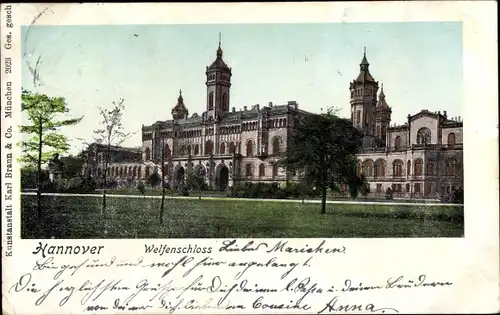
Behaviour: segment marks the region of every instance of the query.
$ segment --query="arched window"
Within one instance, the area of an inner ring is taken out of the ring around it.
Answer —
[[[259,177],[264,177],[265,175],[265,164],[263,163],[262,162],[259,166]]]
[[[220,145],[220,154],[225,154],[226,148],[225,142],[222,142]]]
[[[361,122],[361,111],[359,110],[357,110],[356,115],[356,123],[358,126]]]
[[[229,153],[231,154],[236,153],[235,151],[236,147],[235,149],[235,144],[234,142],[230,142],[229,147]]]
[[[222,97],[222,110],[224,111],[228,111],[229,107],[228,101],[228,97],[227,93],[224,93]]]
[[[148,161],[149,161],[151,157],[150,150],[151,149],[147,148],[145,150],[145,160]]]
[[[398,177],[403,176],[403,161],[399,160],[395,160],[393,163],[393,176]]]
[[[380,138],[381,138],[381,130],[380,126],[377,126],[377,131],[376,135]]]
[[[148,178],[149,178],[150,174],[150,167],[148,166],[146,166],[145,171],[145,177]]]
[[[194,146],[194,155],[199,155],[199,146],[200,145],[196,144]]]
[[[237,153],[240,154],[241,154],[241,142],[242,141],[238,142]]]
[[[456,144],[456,140],[455,135],[454,133],[450,133],[449,135],[448,133],[448,137],[447,144],[450,146],[452,146]]]
[[[278,175],[278,164],[276,163],[275,162],[272,166],[272,173],[273,177],[279,176]]]
[[[187,145],[187,153],[186,151],[187,155],[191,155],[191,148],[192,150],[191,145]]]
[[[280,151],[280,137],[276,137],[273,139],[272,148],[272,154],[275,155],[279,155]]]
[[[385,160],[379,159],[375,161],[375,177],[384,177],[385,175],[386,168],[386,164]]]
[[[456,176],[457,174],[457,160],[453,157],[449,158],[447,158],[445,164],[446,162],[446,166],[445,173],[447,176]]]
[[[401,148],[401,137],[399,136],[398,135],[395,139],[394,143],[395,149],[396,150],[400,150]]]
[[[140,180],[142,178],[141,175],[142,175],[141,172],[141,168],[139,165],[137,172],[137,176]]]
[[[245,171],[246,169],[246,177],[251,177],[252,175],[252,165],[250,164],[246,164]]]
[[[253,142],[251,139],[247,141],[246,148],[246,156],[253,156]]]
[[[214,93],[212,92],[210,92],[208,98],[208,110],[213,110],[214,106]]]
[[[373,175],[373,164],[372,160],[366,160],[363,162],[362,169],[362,174],[363,174],[367,177],[372,177]]]
[[[410,176],[411,174],[411,162],[409,159],[407,162],[407,176]]]
[[[417,176],[421,176],[423,172],[423,160],[421,159],[416,159],[414,162],[414,175]]]
[[[431,142],[431,133],[429,129],[425,127],[421,128],[420,128],[417,133],[417,144],[422,145],[430,144]]]
[[[205,155],[209,155],[213,154],[213,142],[211,140],[207,140],[205,144]]]

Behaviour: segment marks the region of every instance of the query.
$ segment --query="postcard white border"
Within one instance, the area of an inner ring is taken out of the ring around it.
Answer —
[[[499,310],[499,265],[498,142],[497,9],[496,3],[488,1],[415,2],[285,3],[129,4],[12,4],[14,29],[8,29],[2,24],[2,42],[6,31],[11,31],[14,39],[9,55],[20,56],[20,25],[30,25],[139,24],[270,23],[334,22],[351,23],[365,22],[458,21],[463,22],[464,94],[464,141],[467,153],[464,157],[465,175],[465,237],[454,239],[333,239],[332,244],[345,246],[351,250],[345,259],[333,262],[318,260],[318,268],[311,272],[311,276],[320,276],[333,266],[339,274],[352,273],[369,280],[382,272],[426,272],[453,280],[459,284],[452,289],[433,294],[424,292],[397,295],[399,300],[394,302],[402,312],[494,312]],[[2,257],[3,290],[12,281],[12,277],[31,264],[37,240],[22,240],[17,236],[14,240],[14,257]],[[115,253],[126,250],[133,256],[134,250],[142,251],[146,242],[162,243],[162,240],[82,240],[79,244],[99,243]],[[2,82],[13,81],[13,99],[20,100],[20,69],[18,60],[14,74],[6,76],[2,70]],[[4,294],[3,303],[5,313],[16,313],[23,301],[7,300]],[[14,190],[19,191],[19,171],[14,169]],[[199,244],[220,244],[220,240],[195,240]],[[374,299],[387,300],[389,296],[373,292]],[[194,243],[192,239],[168,241],[177,244]],[[309,244],[313,240],[299,239],[294,244]],[[15,226],[20,224],[19,211],[14,218]],[[13,124],[19,124],[20,115],[16,113]],[[18,206],[20,197],[16,194],[13,204]],[[7,127],[2,117],[2,136]],[[2,247],[6,246],[6,240],[2,237]],[[23,308],[22,312],[38,312]],[[2,49],[2,59],[8,54]],[[2,175],[6,172],[2,162]],[[14,105],[19,111],[19,101]],[[67,245],[73,241],[62,241]],[[14,149],[17,156],[20,150]]]

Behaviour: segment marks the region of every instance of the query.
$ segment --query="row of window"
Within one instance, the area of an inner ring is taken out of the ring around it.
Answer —
[[[161,132],[161,136],[165,138],[183,138],[202,137],[202,129],[194,130],[177,131],[173,132],[171,131]],[[236,134],[241,132],[241,130],[245,131],[250,130],[257,130],[258,124],[257,122],[250,122],[248,123],[243,123],[241,127],[237,126],[221,127],[220,130],[221,134]],[[286,126],[286,119],[275,119],[267,122],[268,128],[281,128]],[[206,128],[206,135],[214,135],[214,128]],[[146,138],[143,139],[146,140]]]
[[[225,93],[222,95],[221,102],[221,110],[224,111],[229,111],[229,106],[228,95],[229,94]],[[213,91],[209,93],[208,98],[208,110],[213,110],[215,105],[214,91],[213,93]]]
[[[421,183],[414,183],[412,186],[409,182],[405,185],[405,189],[403,192],[403,185],[401,184],[393,184],[391,185],[391,189],[393,193],[400,193],[404,192],[416,194],[421,194],[422,192]],[[431,183],[425,183],[426,185],[424,191],[424,196],[426,196],[430,193],[432,192],[432,188],[430,184]],[[382,183],[377,183],[376,186],[376,192],[379,193],[383,193],[385,192],[382,187]]]
[[[355,90],[352,90],[351,93],[351,98],[356,97],[362,96],[363,94],[363,89],[359,88]],[[370,88],[365,88],[364,91],[364,96],[373,96],[373,90]]]
[[[429,129],[424,127],[424,128],[419,129],[417,133],[417,144],[421,145],[430,144],[431,142],[431,134]],[[447,137],[447,145],[451,146],[456,144],[456,137],[454,133],[449,133]],[[397,136],[394,141],[394,146],[396,150],[402,149],[403,148],[402,141],[400,136]]]
[[[245,176],[248,177],[253,177],[254,175],[254,169],[253,164],[250,164],[250,163],[245,165]],[[266,175],[266,166],[264,163],[260,163],[258,169],[258,176],[261,177],[265,177]],[[272,169],[272,176],[274,177],[278,176],[279,166],[275,163],[271,165]]]
[[[114,166],[107,168],[107,175],[112,178],[116,177],[117,178],[131,178],[133,179],[138,178],[142,178],[142,170],[140,166]],[[145,178],[149,177],[151,171],[149,166],[145,166]],[[103,169],[98,167],[97,172],[97,176],[103,176]]]
[[[224,154],[241,153],[241,141],[236,145],[235,141],[230,141],[229,145],[225,142],[221,142],[219,149],[219,154]],[[178,155],[182,156],[187,155],[200,155],[200,147],[198,143],[193,145],[188,145],[179,147]],[[281,137],[274,137],[272,141],[272,146],[271,155],[279,155],[281,148],[281,144],[282,142]],[[255,154],[254,149],[255,144],[253,140],[249,139],[246,143],[246,156],[252,156]],[[205,143],[205,149],[204,154],[207,155],[213,154],[214,144],[212,140],[207,140]],[[165,144],[164,151],[164,155],[165,159],[169,159],[171,155],[171,151],[168,144]],[[145,160],[147,161],[151,160],[151,153],[150,148],[145,148]]]
[[[374,162],[368,159],[362,163],[358,162],[356,169],[357,176],[363,175],[367,177],[386,177],[386,161],[382,159],[379,159]],[[445,175],[450,176],[456,176],[458,173],[458,165],[457,160],[453,157],[445,159]],[[403,172],[404,168],[404,162],[401,160],[395,160],[392,165],[393,171],[393,176],[398,177],[405,176]],[[413,163],[413,176],[423,176],[423,159],[416,159]],[[425,175],[437,175],[437,162],[429,159],[426,163],[426,168]],[[407,161],[406,174],[410,176],[412,168],[411,161]]]
[[[132,178],[130,179],[141,178],[142,173],[140,166],[119,166],[115,167],[108,167],[108,174],[110,177],[123,178]],[[253,177],[254,173],[253,164],[245,164],[245,177]],[[261,163],[258,168],[258,177],[266,177],[266,167],[265,163]],[[278,176],[279,168],[277,163],[271,165],[272,176],[274,177]],[[197,165],[195,168],[196,172],[202,175],[206,174],[205,168]],[[152,171],[149,166],[144,166],[144,172],[145,178],[149,177]],[[97,175],[102,177],[102,168],[97,168]],[[164,171],[167,173],[169,172],[168,165],[165,165]]]
[[[229,76],[225,74],[219,74],[219,78],[223,80],[229,81]],[[207,77],[208,80],[215,80],[216,78],[216,74],[214,73],[210,74]]]

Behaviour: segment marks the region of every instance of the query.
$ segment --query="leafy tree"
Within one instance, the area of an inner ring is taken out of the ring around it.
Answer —
[[[71,155],[63,157],[60,158],[60,160],[63,164],[63,170],[62,177],[67,178],[71,178],[78,177],[83,174],[82,173],[83,165],[85,161],[83,153],[81,153],[75,156]]]
[[[370,192],[370,188],[369,185],[366,180],[364,175],[361,175],[360,179],[359,177],[359,189],[362,196],[366,198]]]
[[[309,176],[314,177],[315,185],[320,189],[322,198],[321,207],[321,214],[326,213],[326,204],[327,188],[342,182],[349,183],[352,179],[352,174],[354,171],[352,167],[352,161],[361,148],[363,134],[355,128],[350,120],[338,117],[331,107],[326,113],[320,114],[311,114],[303,117],[301,120],[294,122],[291,128],[291,137],[288,146],[287,156],[280,160],[280,164],[287,168],[289,167],[306,170]]]
[[[147,178],[148,185],[149,183],[151,186],[152,187],[157,187],[160,183],[162,181],[161,177],[158,173],[157,171],[150,173],[148,180]]]
[[[364,175],[359,176],[359,178],[354,172],[351,178],[348,182],[349,195],[353,200],[357,197],[359,193],[366,197],[369,191],[369,187],[365,177]]]
[[[132,136],[132,133],[125,132],[122,122],[122,118],[125,111],[124,99],[120,99],[119,101],[113,101],[111,109],[107,109],[100,107],[98,108],[102,121],[100,122],[101,128],[94,130],[94,139],[98,145],[104,146],[103,159],[102,157],[103,169],[102,175],[103,187],[103,195],[101,215],[103,215],[106,209],[106,192],[108,175],[107,171],[110,160],[111,146],[120,146],[125,141]]]
[[[188,176],[186,180],[186,184],[188,188],[194,190],[198,190],[200,194],[199,198],[200,200],[202,195],[201,191],[205,189],[205,183],[204,176],[200,173],[196,171],[192,171]]]
[[[70,148],[67,137],[61,133],[61,128],[67,126],[75,125],[79,123],[83,117],[76,118],[64,117],[70,112],[64,97],[50,97],[44,94],[32,93],[23,89],[21,96],[22,105],[21,103],[22,112],[26,115],[28,123],[20,126],[21,133],[25,134],[27,139],[19,143],[22,149],[21,161],[32,165],[36,165],[37,173],[37,213],[40,218],[41,214],[41,192],[42,170],[42,164],[46,163],[54,154],[67,152]]]

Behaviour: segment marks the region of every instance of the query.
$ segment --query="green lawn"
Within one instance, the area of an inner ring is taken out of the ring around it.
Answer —
[[[308,204],[268,201],[254,201],[179,199],[166,199],[165,215],[163,227],[159,223],[159,211],[160,199],[125,198],[108,198],[108,208],[104,219],[100,214],[101,197],[43,196],[44,217],[41,221],[36,221],[36,201],[35,196],[22,195],[22,238],[221,238],[247,238],[270,237],[282,238],[359,237],[463,237],[463,208],[458,206],[423,206],[377,205],[327,204],[327,214],[320,215],[320,204]],[[38,232],[34,225],[39,225]]]

